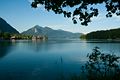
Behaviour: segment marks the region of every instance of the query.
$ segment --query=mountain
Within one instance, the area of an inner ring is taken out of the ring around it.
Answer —
[[[74,33],[62,30],[55,30],[48,27],[42,27],[38,25],[34,26],[34,27],[29,29],[29,30],[22,32],[22,34],[31,35],[36,35],[34,36],[41,35],[45,35],[49,37],[47,38],[79,38],[81,34],[82,33]]]
[[[5,32],[18,34],[19,32],[15,29],[3,19],[1,17],[0,19],[0,32]]]

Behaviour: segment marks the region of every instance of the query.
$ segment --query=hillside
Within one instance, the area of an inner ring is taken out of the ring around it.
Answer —
[[[81,38],[84,37],[87,39],[120,39],[120,28],[116,29],[105,30],[97,31],[86,34],[88,35],[81,36]]]
[[[49,37],[50,38],[80,38],[78,37],[82,34],[80,33],[74,33],[62,30],[55,30],[48,27],[41,27],[38,25],[34,26],[34,27],[29,29],[29,30],[22,32],[22,34],[31,35],[37,35],[35,36],[40,35],[45,35]]]
[[[18,34],[19,32],[15,29],[3,19],[1,17],[0,19],[0,32],[5,32]]]

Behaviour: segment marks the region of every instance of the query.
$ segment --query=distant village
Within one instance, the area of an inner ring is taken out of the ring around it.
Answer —
[[[13,40],[21,39],[25,39],[38,40],[47,40],[48,38],[48,37],[43,35],[35,36],[36,35],[30,36],[26,36],[19,38],[19,37],[15,35],[10,38],[12,40],[15,39]]]
[[[4,33],[0,33],[0,40],[47,40],[48,38],[48,37],[44,35],[40,35],[36,36],[34,35],[30,35],[16,34]]]
[[[33,40],[45,40],[49,38],[45,36],[34,36],[33,34],[32,39]]]

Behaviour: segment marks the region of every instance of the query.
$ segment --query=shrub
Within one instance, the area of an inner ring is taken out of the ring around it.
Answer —
[[[84,78],[87,80],[120,80],[120,72],[119,61],[120,57],[119,57],[114,54],[109,54],[101,53],[99,47],[95,47],[92,52],[92,53],[87,55],[88,59],[88,60],[84,66],[82,66],[82,74],[84,74]]]

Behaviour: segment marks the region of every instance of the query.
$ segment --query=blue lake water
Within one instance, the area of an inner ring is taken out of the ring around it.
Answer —
[[[120,42],[108,41],[87,41],[81,40],[77,39],[79,40],[57,40],[39,41],[32,41],[22,40],[10,42],[11,41],[1,41],[0,44],[0,80],[66,80],[64,79],[68,80],[69,77],[74,74],[79,74],[81,69],[81,65],[83,65],[87,60],[86,56],[87,54],[92,52],[92,49],[96,46],[100,47],[101,52],[108,53],[116,54],[116,55],[120,56]]]

